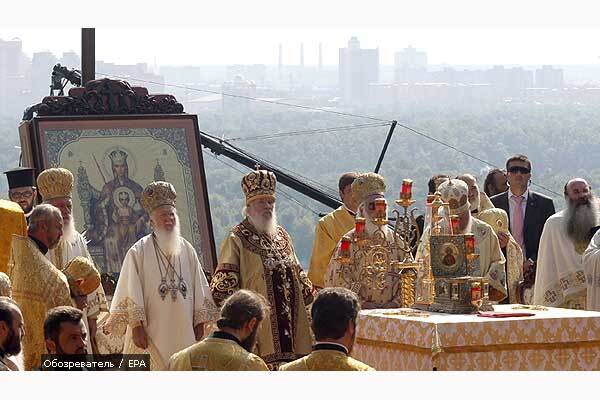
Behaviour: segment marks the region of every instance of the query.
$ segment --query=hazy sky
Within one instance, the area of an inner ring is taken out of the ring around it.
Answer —
[[[600,31],[594,1],[573,0],[559,2],[531,0],[474,1],[468,0],[357,1],[309,0],[200,1],[164,0],[127,1],[105,0],[98,2],[19,1],[3,0],[0,18],[0,39],[21,37],[26,54],[47,49],[58,54],[70,50],[80,51],[80,29],[83,25],[96,27],[96,59],[121,63],[146,62],[161,65],[218,65],[238,63],[277,64],[278,43],[283,43],[285,64],[299,64],[300,43],[304,43],[305,65],[316,65],[318,43],[323,42],[324,65],[337,65],[338,47],[345,47],[350,36],[357,36],[365,48],[379,47],[381,64],[393,64],[393,53],[409,45],[427,52],[431,64],[600,64]]]

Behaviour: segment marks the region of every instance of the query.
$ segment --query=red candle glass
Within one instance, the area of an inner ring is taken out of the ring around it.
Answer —
[[[340,256],[345,258],[349,258],[350,256],[350,251],[351,239],[347,236],[345,236],[341,238],[340,251]]]
[[[475,239],[473,234],[468,234],[464,236],[464,238],[466,249],[466,253],[469,254],[474,254],[475,252]]]
[[[365,218],[357,217],[356,216],[355,223],[355,234],[360,236],[361,235],[363,234],[365,226]]]
[[[474,286],[476,287],[471,287],[471,300],[473,301],[477,301],[481,299],[482,298],[481,293],[481,288],[478,286]]]
[[[427,197],[426,203],[429,205],[434,201],[435,197],[436,196],[432,194],[428,194]]]
[[[385,198],[379,198],[374,200],[375,208],[376,218],[383,219],[387,217],[386,212],[387,206],[387,202]]]
[[[452,234],[457,234],[457,233],[459,229],[459,217],[456,215],[451,215],[450,218],[451,224]]]
[[[404,179],[402,183],[400,197],[403,200],[410,200],[412,197],[412,187],[413,181],[410,179]]]

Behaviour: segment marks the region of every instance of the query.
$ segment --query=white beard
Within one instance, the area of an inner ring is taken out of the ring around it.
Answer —
[[[63,232],[61,240],[63,240],[67,242],[68,243],[74,243],[75,239],[76,230],[75,227],[75,223],[73,215],[71,215],[68,221],[63,221]]]
[[[273,208],[273,212],[271,218],[266,218],[261,215],[256,218],[248,214],[248,219],[255,228],[259,233],[265,233],[271,236],[275,236],[277,233],[277,216],[275,211]]]
[[[175,224],[172,230],[168,231],[163,229],[154,229],[154,233],[156,237],[158,245],[163,252],[168,256],[176,256],[180,254],[181,250],[181,243],[179,218],[176,214],[175,219],[176,219]]]

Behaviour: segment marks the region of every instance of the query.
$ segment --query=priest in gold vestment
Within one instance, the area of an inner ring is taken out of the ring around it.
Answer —
[[[45,256],[49,248],[55,247],[58,243],[62,234],[62,218],[59,210],[51,205],[46,204],[35,207],[30,217],[30,222],[28,230],[29,237],[13,236],[11,256],[9,263],[9,274],[13,287],[13,298],[20,307],[24,318],[26,334],[23,340],[23,358],[25,370],[32,370],[40,367],[41,355],[46,353],[44,340],[43,325],[47,311],[58,306],[70,306],[72,302],[68,282],[64,274],[53,265]]]
[[[458,215],[459,223],[458,234],[473,234],[475,238],[475,253],[480,255],[473,263],[472,276],[480,276],[488,278],[490,283],[489,298],[493,301],[501,301],[508,296],[506,280],[505,264],[506,260],[500,249],[498,238],[491,226],[471,215],[467,184],[461,180],[451,179],[441,184],[438,189],[444,202],[449,203],[450,213]],[[429,245],[430,231],[428,227],[424,232],[417,253],[417,259],[422,259],[425,263],[429,263],[430,252]]]
[[[246,199],[245,219],[231,230],[222,243],[217,267],[211,283],[211,287],[214,299],[219,305],[228,296],[239,289],[248,289],[263,295],[268,301],[271,309],[258,333],[257,354],[274,370],[282,363],[290,361],[309,353],[312,343],[306,306],[312,302],[313,294],[312,284],[303,271],[295,254],[291,238],[284,228],[277,224],[275,210],[275,193],[276,177],[271,171],[257,170],[249,173],[243,177],[242,186]]]
[[[370,366],[350,357],[356,336],[356,323],[360,307],[359,299],[355,293],[345,288],[337,287],[335,288],[327,288],[319,291],[311,308],[312,326],[316,341],[312,352],[308,355],[280,367],[280,371],[375,371]]]
[[[365,274],[366,268],[373,257],[373,253],[362,251],[360,245],[352,241],[350,245],[350,257],[352,261],[348,267],[351,278],[346,277],[342,272],[342,265],[336,258],[340,254],[341,242],[332,256],[325,277],[325,287],[345,287],[355,292],[361,301],[361,307],[366,309],[379,308],[394,308],[401,307],[402,300],[398,297],[402,294],[399,289],[400,281],[400,275],[387,274],[382,288],[374,284],[366,284]],[[396,248],[393,230],[387,224],[379,227],[373,222],[376,217],[375,201],[384,198],[386,187],[384,178],[378,174],[369,172],[359,175],[352,184],[353,195],[358,203],[358,214],[366,220],[364,226],[364,236],[370,243],[380,245],[389,249],[391,261],[403,261],[405,254],[403,250]],[[356,227],[345,234],[353,241],[357,234]],[[355,253],[360,251],[360,256],[356,258]],[[387,216],[387,206],[384,214]]]
[[[87,242],[84,235],[78,232],[75,227],[75,222],[72,212],[72,195],[74,180],[73,174],[69,170],[62,168],[50,168],[41,172],[37,179],[37,187],[42,199],[43,203],[52,205],[60,209],[63,220],[63,234],[58,244],[54,249],[50,249],[46,255],[51,262],[63,272],[69,262],[78,257],[84,257],[93,262],[87,246]],[[97,353],[95,340],[98,315],[102,312],[109,312],[104,291],[101,285],[95,290],[85,297],[81,296],[76,296],[76,305],[84,311],[84,323],[88,332],[87,353]]]
[[[13,235],[27,236],[27,225],[24,213],[20,206],[18,204],[11,201],[0,199],[0,272],[7,272],[12,239]]]
[[[341,237],[348,232],[354,227],[354,221],[357,205],[352,195],[351,185],[358,175],[358,173],[350,172],[342,175],[339,180],[338,185],[340,197],[343,203],[340,207],[320,219],[315,229],[315,234],[309,268],[308,277],[316,288],[320,288],[324,287],[324,279],[330,260]]]
[[[263,360],[252,352],[256,344],[258,329],[268,311],[268,307],[265,298],[249,290],[242,289],[237,291],[226,299],[221,308],[220,317],[217,323],[218,330],[203,340],[173,355],[170,360],[169,369],[179,371],[268,371],[268,367]]]

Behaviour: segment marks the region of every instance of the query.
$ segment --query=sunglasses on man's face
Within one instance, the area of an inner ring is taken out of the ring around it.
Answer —
[[[532,171],[531,170],[525,167],[517,166],[513,166],[507,169],[509,173],[515,173],[528,174]]]

